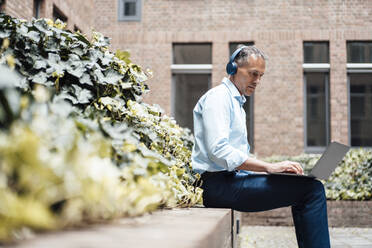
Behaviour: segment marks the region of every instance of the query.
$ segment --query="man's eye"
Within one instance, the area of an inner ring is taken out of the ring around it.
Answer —
[[[262,74],[261,74],[257,71],[253,71],[252,73],[251,71],[251,75],[254,77],[261,77],[264,75]]]
[[[258,77],[259,75],[259,73],[255,71],[253,72],[252,73],[252,74],[254,77]]]

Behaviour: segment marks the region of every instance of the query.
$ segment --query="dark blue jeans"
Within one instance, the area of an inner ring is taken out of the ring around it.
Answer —
[[[292,214],[296,232],[297,241],[300,248],[326,248],[330,247],[330,243],[328,226],[326,198],[323,184],[318,180],[309,178],[278,175],[259,174],[246,171],[235,171],[231,172],[223,171],[221,172],[207,172],[202,174],[203,183],[201,187],[204,190],[203,195],[203,202],[206,207],[217,208],[230,208],[238,211],[249,212],[263,211],[288,206],[292,206]]]

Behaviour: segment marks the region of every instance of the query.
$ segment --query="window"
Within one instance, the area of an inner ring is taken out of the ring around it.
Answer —
[[[328,125],[328,88],[328,73],[324,72],[305,72],[306,110],[306,127],[307,147],[324,147],[328,145],[329,136]]]
[[[42,8],[43,0],[34,0],[33,3],[34,3],[33,6],[34,6],[33,9],[33,15],[36,19],[40,18],[41,8]]]
[[[5,8],[6,0],[0,0],[0,12],[4,12]]]
[[[305,128],[304,133],[305,143],[304,147],[306,152],[310,152],[321,153],[328,146],[330,139],[329,88],[329,70],[330,66],[329,61],[329,42],[303,42],[304,62],[303,66],[304,74],[304,124]]]
[[[173,62],[171,67],[172,71],[172,99],[171,108],[172,116],[174,116],[180,126],[187,127],[193,131],[193,109],[200,97],[211,87],[212,53],[212,45],[209,43],[188,43],[184,44],[173,44]]]
[[[65,23],[67,23],[68,17],[67,19],[66,15],[64,15],[62,11],[58,9],[54,4],[53,6],[53,20],[56,21],[58,19],[64,22]]]
[[[304,63],[329,63],[329,46],[328,42],[304,42]]]
[[[254,94],[250,95],[252,96],[247,97],[247,100],[243,107],[246,113],[246,122],[248,138],[248,142],[250,146],[250,153],[254,153]],[[239,45],[244,45],[248,46],[250,45],[254,45],[254,42],[230,42],[229,45],[229,56],[231,57],[232,53],[237,49]]]
[[[347,62],[350,63],[372,63],[372,42],[348,42],[347,47]]]
[[[118,7],[118,20],[121,21],[141,21],[141,8],[142,8],[141,4],[141,0],[119,0]]]
[[[347,62],[349,99],[349,142],[351,146],[358,147],[372,147],[372,67],[372,41],[351,41],[347,43]]]

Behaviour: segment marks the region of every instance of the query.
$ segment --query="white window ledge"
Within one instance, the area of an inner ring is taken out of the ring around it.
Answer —
[[[371,73],[372,71],[372,63],[347,63],[347,72],[354,73]]]
[[[354,68],[357,69],[372,69],[372,63],[347,63],[347,68],[354,69]]]
[[[330,67],[330,64],[328,63],[304,63],[302,66],[305,71],[316,71],[318,72],[329,71]]]
[[[212,69],[212,64],[172,64],[171,67],[172,73],[191,73],[196,74],[200,73],[202,74],[207,73],[211,73]]]

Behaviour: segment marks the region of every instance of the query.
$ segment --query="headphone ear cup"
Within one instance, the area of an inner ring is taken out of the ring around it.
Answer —
[[[227,74],[232,75],[236,74],[237,70],[237,64],[234,62],[229,62],[226,67],[226,70]]]
[[[236,62],[232,62],[233,68],[231,76],[232,75],[233,75],[237,73],[238,66],[237,66]]]
[[[227,63],[226,68],[226,70],[227,74],[231,75],[232,68],[231,70],[232,66],[232,64],[231,62]]]

